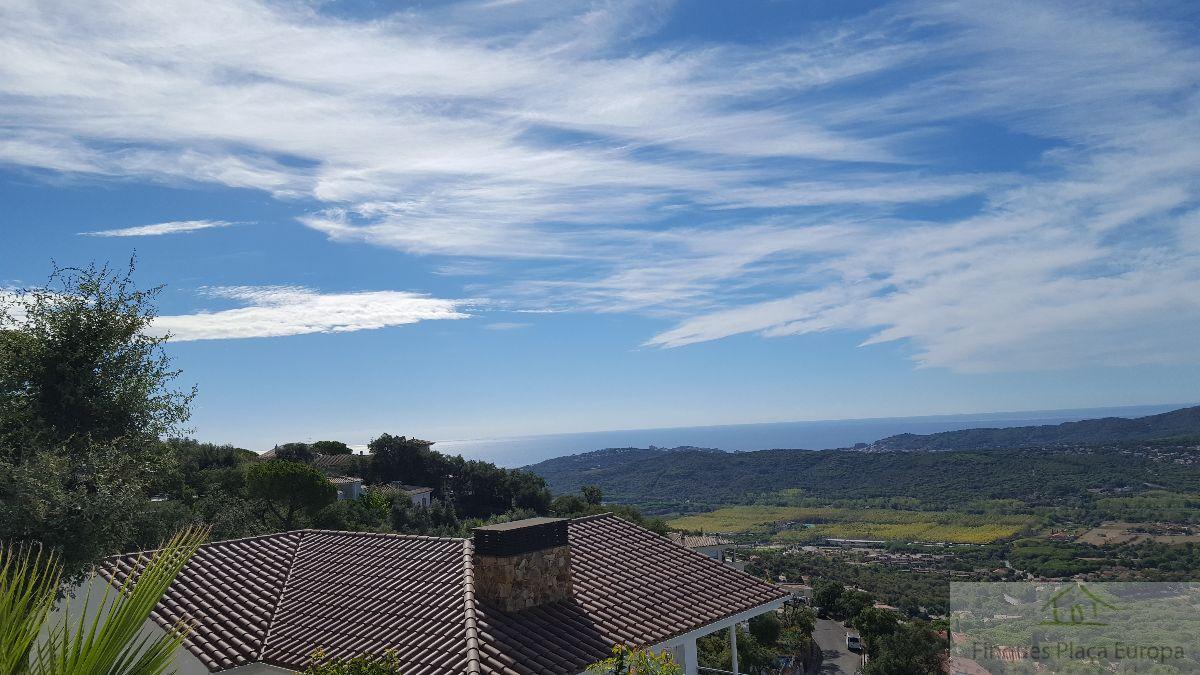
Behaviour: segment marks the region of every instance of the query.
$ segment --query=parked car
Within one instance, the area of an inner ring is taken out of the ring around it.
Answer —
[[[848,650],[856,652],[861,649],[861,641],[859,635],[847,632],[846,635],[846,646]]]

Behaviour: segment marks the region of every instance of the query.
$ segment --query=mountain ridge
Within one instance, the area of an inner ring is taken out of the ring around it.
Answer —
[[[1143,490],[1150,484],[1191,491],[1200,480],[1200,406],[1139,418],[1108,418],[1040,427],[1012,427],[1024,433],[994,434],[997,430],[981,429],[916,436],[901,435],[876,442],[905,443],[912,447],[870,452],[859,449],[802,450],[786,449],[728,452],[691,448],[614,448],[542,461],[523,468],[544,477],[555,494],[574,493],[585,485],[598,485],[608,501],[637,505],[650,513],[688,512],[707,506],[747,503],[786,492],[818,499],[881,499],[904,497],[952,506],[970,500],[1019,498],[1031,503],[1052,504],[1063,495],[1088,491]],[[952,447],[951,443],[970,441],[974,447]],[[1020,441],[1013,445],[1001,445],[1009,440]],[[983,440],[970,435],[981,431]]]
[[[886,437],[868,445],[865,452],[975,450],[1008,449],[1069,444],[1096,444],[1156,440],[1200,436],[1200,405],[1137,418],[1108,417],[1045,425],[999,428],[986,427],[921,435],[908,433]]]

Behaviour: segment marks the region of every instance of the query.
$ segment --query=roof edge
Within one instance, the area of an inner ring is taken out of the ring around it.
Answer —
[[[657,644],[662,644],[686,635],[704,630],[704,629],[728,620],[734,617],[752,612],[758,609],[768,608],[759,614],[770,611],[769,606],[784,599],[785,598],[781,597],[766,602],[760,603],[749,608],[725,614],[718,618],[690,629],[674,633]],[[643,645],[648,647],[653,645]]]
[[[292,534],[301,534],[307,530],[301,529],[282,531],[228,539],[221,539],[204,542],[201,547],[218,544],[226,544],[230,543],[270,539]],[[163,549],[159,547],[125,552],[108,555],[93,564],[93,568],[98,569],[105,561],[157,553]]]

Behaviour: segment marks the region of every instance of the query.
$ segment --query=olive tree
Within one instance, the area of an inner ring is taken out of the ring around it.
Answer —
[[[163,348],[169,336],[154,330],[154,301],[161,288],[140,289],[134,284],[132,260],[127,270],[116,271],[108,267],[55,268],[46,285],[0,296],[0,540],[40,540],[57,551],[67,577],[77,576],[95,559],[118,551],[128,542],[138,512],[148,502],[147,487],[172,458],[159,439],[183,431],[196,390],[175,385],[179,375]]]

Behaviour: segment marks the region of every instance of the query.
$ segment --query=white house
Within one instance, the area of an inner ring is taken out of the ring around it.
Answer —
[[[326,479],[337,489],[337,500],[357,499],[362,496],[363,486],[362,478],[343,476],[330,476]]]
[[[407,495],[411,500],[414,505],[427,507],[431,506],[433,489],[428,487],[404,484],[398,481],[394,481],[389,483],[381,485],[368,486],[368,489],[379,492],[389,497],[401,494]]]
[[[610,514],[568,520],[542,518],[477,528],[472,539],[370,533],[303,530],[207,544],[194,556],[160,602],[145,630],[153,633],[186,618],[193,626],[174,663],[181,675],[282,673],[304,669],[316,648],[338,658],[394,651],[407,675],[464,674],[495,675],[574,675],[606,656],[617,642],[672,650],[689,675],[697,675],[696,638],[779,608],[789,594]],[[140,568],[137,553],[106,559],[96,583],[119,583]]]

